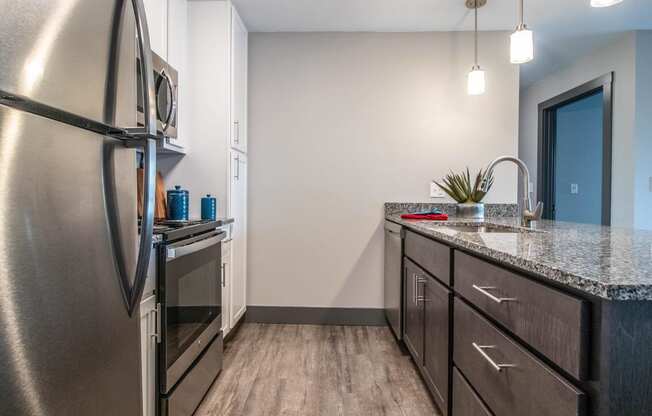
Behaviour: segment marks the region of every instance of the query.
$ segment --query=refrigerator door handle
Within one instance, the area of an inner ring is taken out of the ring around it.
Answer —
[[[127,135],[122,138],[127,140],[128,145],[135,145],[144,148],[143,174],[143,214],[141,222],[139,248],[133,285],[126,275],[125,268],[121,267],[120,278],[123,298],[125,302],[129,316],[133,315],[139,304],[145,284],[152,247],[155,200],[156,160],[156,136],[157,130],[152,56],[149,33],[143,0],[130,0],[134,11],[138,43],[141,84],[143,88],[144,128],[125,128]],[[115,229],[111,229],[112,237],[117,239],[118,235]]]

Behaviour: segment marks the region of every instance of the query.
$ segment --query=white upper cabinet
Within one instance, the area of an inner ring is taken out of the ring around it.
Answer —
[[[188,29],[188,5],[187,0],[168,0],[168,26],[167,61],[178,73],[177,97],[178,101],[177,126],[177,136],[175,144],[187,149],[189,146],[188,140],[189,132],[187,120],[188,120],[188,92],[189,88],[187,75],[188,69],[187,61]]]
[[[187,0],[168,0],[168,53],[167,60],[169,64],[180,72],[186,64],[187,54],[186,55],[187,45],[187,32],[188,10]]]
[[[152,51],[160,56],[165,60],[167,60],[168,45],[168,0],[144,0],[144,4],[149,30],[151,47]]]
[[[247,67],[248,43],[248,33],[246,28],[235,8],[232,8],[231,21],[231,146],[240,151],[246,153],[247,149]]]

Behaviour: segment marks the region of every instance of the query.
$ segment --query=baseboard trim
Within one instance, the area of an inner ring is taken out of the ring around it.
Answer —
[[[288,307],[266,306],[247,306],[246,322],[257,323],[284,324],[304,324],[327,325],[354,325],[377,326],[387,326],[383,309],[363,308],[330,308],[308,307]]]

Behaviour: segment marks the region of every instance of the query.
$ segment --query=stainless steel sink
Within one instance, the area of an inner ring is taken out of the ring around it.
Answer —
[[[442,225],[441,227],[445,229],[449,229],[457,232],[468,233],[522,233],[536,232],[538,231],[521,227],[504,226],[500,225],[477,223],[479,224],[460,224]]]

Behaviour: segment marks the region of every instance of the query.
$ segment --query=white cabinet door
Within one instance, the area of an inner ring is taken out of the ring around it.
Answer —
[[[234,218],[231,247],[232,253],[232,270],[230,307],[231,311],[231,321],[230,326],[234,327],[246,310],[247,273],[246,268],[247,232],[247,159],[245,155],[237,151],[231,151],[230,215]]]
[[[165,60],[167,60],[168,16],[168,0],[144,0],[145,11],[149,29],[151,48],[151,50],[160,56]]]
[[[156,334],[157,328],[157,321],[156,296],[152,295],[142,301],[140,305],[140,330],[141,352],[141,366],[142,388],[143,412],[143,416],[155,416],[157,395],[156,394],[156,345],[157,341],[153,334]]]
[[[232,8],[231,37],[231,143],[232,147],[246,153],[247,149],[247,62],[248,35],[246,27],[240,18],[235,8]]]
[[[232,251],[231,248],[232,240],[222,241],[222,321],[222,327],[223,335],[225,336],[230,332],[231,328],[230,324],[231,322],[230,318],[231,310],[230,306],[231,288],[232,273],[231,268],[232,263],[231,256]]]
[[[187,50],[188,34],[187,30],[188,14],[188,5],[187,0],[168,0],[168,54],[167,61],[178,73],[177,97],[178,101],[177,106],[178,110],[177,115],[177,137],[174,144],[188,149],[188,130],[186,114],[188,109],[187,105],[188,99],[187,65]]]

